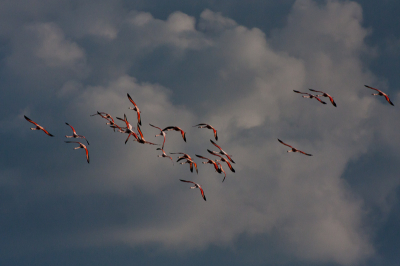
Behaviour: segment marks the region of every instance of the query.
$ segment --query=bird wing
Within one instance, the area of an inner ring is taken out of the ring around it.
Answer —
[[[142,132],[138,123],[137,128],[137,129],[140,135],[141,139],[143,139],[144,140]]]
[[[328,96],[332,104],[336,107],[337,106],[333,98],[333,96],[332,98],[329,94]]]
[[[208,149],[207,150],[209,153],[219,157],[222,158],[222,156],[221,156],[217,153]]]
[[[214,142],[210,139],[211,143],[219,149],[222,150],[221,147]]]
[[[206,201],[206,198],[203,190],[199,184],[198,187],[200,190],[202,196],[205,201]]]
[[[86,146],[84,146],[85,152],[86,150],[86,156],[88,164],[89,162],[89,157],[88,148],[87,150]]]
[[[149,123],[149,125],[160,130],[161,131],[163,130],[159,127],[153,125]]]
[[[393,106],[394,106],[394,105],[386,94],[384,94],[384,96],[389,103]]]
[[[313,89],[309,89],[310,91],[323,93],[325,92],[315,90]]]
[[[186,135],[185,137],[186,133],[182,130],[179,131],[181,131],[181,135],[182,135],[184,141],[186,142]]]
[[[83,144],[81,142],[73,141],[63,141],[66,143],[74,143]]]
[[[382,91],[378,89],[371,87],[367,85],[363,85],[366,87],[377,91],[382,93]]]
[[[76,132],[74,128],[74,126],[73,128],[70,124],[66,123],[65,124],[69,126],[70,126],[74,133],[76,134]]]
[[[304,152],[300,150],[296,150],[299,152],[308,156],[312,156],[312,155]]]
[[[326,102],[322,101],[319,97],[315,96],[313,97],[323,104],[326,104]]]
[[[190,181],[179,179],[181,182],[185,182],[189,183],[196,184],[195,182],[191,181]]]
[[[293,148],[293,147],[285,143],[279,139],[277,140],[284,145],[289,147],[292,148]]]
[[[309,96],[309,93],[306,93],[295,90],[293,90],[294,92],[302,94],[308,94]]]
[[[197,157],[207,160],[212,161],[211,159],[201,156],[196,154]]]
[[[29,122],[33,123],[34,125],[39,126],[38,124],[30,119],[24,115],[24,118]]]
[[[138,110],[136,103],[134,102],[128,92],[127,95],[127,96],[130,102],[134,105],[137,110]]]
[[[178,130],[176,126],[169,126],[165,128],[162,130],[163,131]]]
[[[215,139],[218,140],[217,132],[218,131],[213,128],[212,129],[213,129]]]

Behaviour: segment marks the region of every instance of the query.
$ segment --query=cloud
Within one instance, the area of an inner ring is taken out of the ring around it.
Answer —
[[[197,23],[195,18],[179,11],[170,14],[166,20],[156,19],[150,13],[135,11],[122,13],[118,20],[113,14],[107,27],[97,26],[82,33],[74,27],[63,29],[55,23],[36,23],[27,25],[21,34],[14,36],[13,51],[6,65],[28,81],[38,76],[46,81],[47,70],[57,72],[57,84],[49,93],[63,103],[57,114],[89,138],[91,163],[87,164],[81,150],[76,151],[62,142],[37,154],[27,153],[37,159],[49,152],[47,175],[56,175],[57,179],[44,180],[40,173],[44,166],[21,170],[20,177],[33,169],[35,178],[30,182],[38,191],[31,200],[58,199],[64,194],[82,203],[78,212],[91,222],[51,225],[58,231],[72,231],[68,245],[111,245],[122,243],[135,247],[153,245],[167,251],[203,250],[213,245],[232,248],[243,234],[253,240],[262,234],[269,243],[277,243],[280,254],[287,254],[305,262],[357,265],[374,255],[374,248],[365,218],[370,200],[354,189],[343,176],[349,166],[376,148],[376,137],[388,147],[399,125],[391,126],[396,113],[390,113],[387,121],[376,114],[388,111],[386,104],[371,96],[362,85],[380,81],[363,65],[361,57],[369,55],[370,50],[364,41],[369,31],[362,27],[362,9],[354,2],[331,1],[321,4],[307,0],[297,0],[293,6],[286,26],[273,32],[269,38],[259,28],[248,28],[217,12],[203,10]],[[161,143],[162,139],[151,136],[159,133],[149,123],[162,127],[176,125],[187,131],[188,142],[184,143],[178,132],[167,132],[166,152],[185,152],[212,157],[205,149],[216,149],[209,141],[212,137],[210,130],[193,128],[196,123],[209,123],[218,129],[220,146],[234,156],[236,173],[232,173],[222,164],[227,173],[226,181],[209,165],[204,165],[197,159],[200,174],[189,173],[187,165],[171,164],[170,160],[159,157],[154,147],[130,141],[125,145],[126,134],[115,132],[99,116],[89,117],[97,111],[110,113],[115,119],[126,114],[132,125],[136,126],[136,115],[125,94],[131,95],[142,112],[142,129],[146,140]],[[338,107],[303,98],[292,90],[305,91],[309,88],[326,91],[334,96]],[[197,190],[192,190],[178,179],[189,179],[200,183],[206,191],[207,203],[202,200]],[[277,138],[314,155],[310,158],[297,153],[286,153],[287,148],[278,142]],[[384,185],[375,202],[383,202],[395,192]],[[40,65],[32,76],[28,70],[35,64]],[[66,135],[70,128],[59,129],[59,136]],[[122,219],[110,220],[107,214],[116,214]],[[101,197],[116,199],[105,205]],[[385,178],[385,184],[400,184]],[[87,197],[91,203],[86,203],[79,197]],[[19,41],[30,41],[27,48]],[[92,211],[95,205],[102,214]],[[101,36],[94,42],[91,35]],[[35,112],[36,108],[20,107]],[[91,220],[88,213],[97,218]]]

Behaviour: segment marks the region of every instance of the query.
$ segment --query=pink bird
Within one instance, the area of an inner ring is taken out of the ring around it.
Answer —
[[[279,139],[278,140],[279,142],[286,146],[290,147],[292,149],[287,151],[288,152],[299,152],[308,156],[313,156],[310,154],[308,154],[291,146],[285,143]]]
[[[235,172],[234,168],[232,166],[228,160],[218,154],[217,152],[209,150],[208,148],[207,150],[208,152],[214,155],[219,157],[220,159],[214,161],[222,161],[226,162],[228,166],[232,172]]]
[[[48,135],[52,137],[54,137],[53,135],[48,132],[45,128],[39,125],[35,122],[30,119],[24,115],[24,118],[29,122],[35,125],[37,127],[33,128],[29,128],[32,130],[41,130]]]
[[[141,113],[138,107],[135,102],[134,102],[128,92],[127,95],[127,96],[129,100],[134,106],[135,107],[130,107],[128,108],[137,112],[137,114],[138,124],[141,125]]]
[[[98,115],[100,116],[108,121],[106,124],[106,125],[110,125],[110,127],[114,129],[114,133],[117,128],[119,132],[124,133],[124,130],[116,124],[114,120],[110,114],[103,112],[98,112],[97,110],[97,114],[89,115],[92,116]]]
[[[162,147],[163,150],[166,138],[166,135],[164,131],[160,128],[151,124],[148,124],[151,126],[160,130],[161,133],[157,135],[155,135],[155,137],[159,136],[163,136],[164,139]]]
[[[189,163],[191,173],[192,171],[193,173],[193,166],[196,170],[196,171],[198,175],[198,170],[197,165],[192,159],[184,158],[182,158],[177,160],[180,161],[182,159],[186,159],[186,161],[179,164],[182,164]]]
[[[183,159],[187,158],[188,159],[192,159],[191,156],[185,153],[181,152],[178,152],[174,153],[169,153],[172,154],[182,154],[184,155],[177,158],[179,159]]]
[[[124,113],[124,119],[117,117],[117,119],[118,119],[125,122],[126,124],[126,126],[123,131],[121,127],[120,130],[120,132],[129,134],[125,142],[125,144],[126,144],[132,134],[135,138],[134,141],[139,141],[139,139],[137,135],[133,130],[133,129],[132,125],[128,122],[126,115]]]
[[[79,147],[75,147],[74,149],[78,149],[82,148],[85,149],[86,153],[87,162],[89,163],[89,155],[88,150],[86,146],[80,142],[72,141],[64,141],[67,143],[76,143],[80,145]]]
[[[378,89],[371,87],[367,85],[363,85],[366,87],[377,91],[378,93],[373,94],[371,95],[378,96],[376,95],[383,96],[384,96],[389,103],[393,106],[394,106],[394,105],[389,98],[387,94]]]
[[[294,92],[302,94],[307,94],[302,96],[304,98],[310,98],[310,99],[314,98],[316,99],[323,104],[325,104],[327,103],[323,101],[319,98],[318,97],[318,96],[308,93],[304,93],[296,90],[293,90]]]
[[[203,123],[201,123],[199,124],[192,127],[204,128],[211,129],[212,129],[214,133],[214,138],[215,136],[216,141],[218,141],[217,130],[214,129],[211,125]]]
[[[215,162],[219,165],[220,173],[224,172],[222,173],[224,173],[224,177],[222,181],[223,183],[226,177],[226,173],[223,169],[221,163],[217,162]]]
[[[219,155],[220,154],[225,155],[232,163],[236,163],[232,160],[231,156],[233,155],[229,155],[223,150],[222,149],[222,148],[210,139],[211,143],[219,149],[220,149]],[[217,153],[219,152],[214,152]]]
[[[140,135],[140,138],[137,139],[138,142],[142,144],[146,144],[145,143],[153,145],[157,145],[159,144],[152,143],[145,140],[144,138],[141,130],[139,124],[137,124],[137,129]]]
[[[87,142],[88,146],[89,144],[89,143],[87,139],[84,137],[86,136],[78,135],[73,127],[67,123],[65,124],[69,126],[70,126],[73,132],[73,135],[71,136],[67,136],[67,135],[64,137],[69,138],[84,138]]]
[[[319,95],[314,95],[317,97],[321,96],[322,97],[328,97],[333,105],[336,107],[337,107],[337,106],[334,100],[333,101],[333,97],[328,94],[324,92],[311,89],[308,90],[315,92],[319,92],[323,94]]]
[[[102,112],[97,111],[97,113],[89,116],[93,116],[98,115],[107,120],[114,122],[114,120],[108,113]]]
[[[168,131],[172,130],[176,131],[180,131],[183,139],[186,143],[186,136],[185,138],[186,133],[180,128],[176,126],[170,126],[165,128],[161,131]]]
[[[158,155],[157,157],[159,157],[170,158],[173,163],[173,160],[171,156],[168,156],[162,148],[157,148],[157,150],[161,150],[162,151],[162,155]],[[174,166],[174,163],[173,164]]]
[[[206,162],[201,162],[204,164],[210,164],[214,165],[214,167],[216,171],[216,172],[220,173],[222,172],[219,167],[217,163],[214,161],[208,158],[198,155],[196,155],[197,157],[207,160]]]
[[[203,190],[200,185],[192,181],[189,181],[180,179],[180,181],[194,184],[194,186],[189,188],[193,189],[198,188],[199,188],[202,196],[205,201],[206,201],[206,198]]]

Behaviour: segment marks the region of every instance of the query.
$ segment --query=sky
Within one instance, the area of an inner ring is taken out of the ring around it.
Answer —
[[[184,1],[64,0],[50,1],[17,0],[0,2],[0,76],[2,116],[0,131],[2,142],[0,171],[0,265],[308,265],[314,266],[359,265],[398,265],[400,208],[399,149],[399,109],[400,26],[396,12],[400,7],[400,2],[394,0],[374,1],[308,0],[254,1]],[[128,92],[141,110],[143,134],[146,140],[161,144],[160,131],[150,125],[161,127],[178,126],[186,132],[186,143],[178,131],[166,132],[165,153],[186,152],[198,163],[198,174],[190,172],[188,164],[180,165],[173,153],[172,160],[158,157],[161,153],[155,146],[134,142],[132,138],[125,144],[127,134],[115,133],[96,112],[108,112],[121,127],[125,124],[115,118],[126,116],[136,132],[137,117],[127,97]],[[226,179],[194,154],[216,159],[206,149],[217,150],[209,140],[214,138],[211,130],[193,127],[200,123],[212,124],[218,131],[218,143],[234,160],[235,174],[223,163]],[[84,149],[73,150],[77,145],[65,142],[72,131],[66,122],[87,138],[90,160],[87,164]],[[292,91],[309,92],[309,88],[326,92],[333,96],[338,107],[306,98]],[[54,137],[30,129],[33,125],[24,119],[24,115],[46,128]],[[198,189],[193,190],[179,178],[201,184],[208,201],[203,200]],[[389,94],[394,106],[368,88],[363,85],[375,87]],[[278,139],[312,155],[286,152],[289,148],[279,143]]]

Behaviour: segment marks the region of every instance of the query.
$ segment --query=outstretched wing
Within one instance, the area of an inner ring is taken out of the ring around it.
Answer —
[[[26,116],[24,114],[24,118],[29,122],[33,123],[34,125],[38,126],[38,124],[30,119]]]
[[[76,132],[74,128],[75,127],[73,127],[69,124],[66,122],[65,124],[71,127],[71,128],[76,135]]]
[[[211,143],[219,149],[222,150],[221,147],[214,142],[212,142],[214,141],[210,139]]]
[[[366,87],[377,91],[382,93],[382,91],[378,89],[371,87],[367,85],[363,85]]]
[[[384,96],[389,103],[393,106],[394,106],[394,105],[386,94],[384,94]]]
[[[279,139],[277,140],[284,145],[289,147],[292,148],[293,148],[293,147],[285,143]]]
[[[299,150],[296,150],[299,152],[308,156],[312,156],[312,155]]]
[[[197,157],[207,160],[212,161],[211,159],[201,156],[196,154]]]
[[[323,93],[325,92],[315,90],[313,89],[309,89],[310,91]]]

